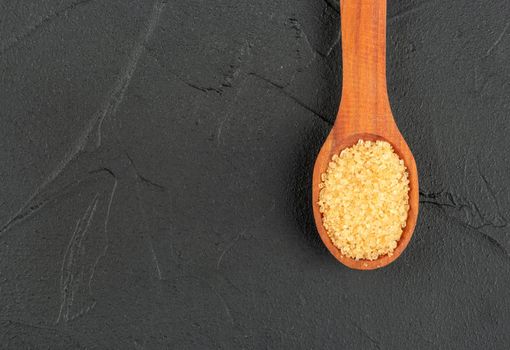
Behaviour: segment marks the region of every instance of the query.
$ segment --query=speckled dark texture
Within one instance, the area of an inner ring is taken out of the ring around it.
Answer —
[[[509,0],[388,1],[388,82],[394,114],[415,155],[421,175],[421,212],[414,239],[400,259],[385,269],[369,272],[351,271],[336,262],[320,244],[310,213],[310,183],[313,160],[335,117],[341,90],[338,5],[336,0],[107,1],[91,0],[0,1],[0,177],[0,349],[510,349],[510,140],[510,4]]]

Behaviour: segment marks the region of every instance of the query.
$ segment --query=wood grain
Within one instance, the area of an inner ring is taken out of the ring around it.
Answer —
[[[354,269],[369,270],[386,266],[398,258],[407,246],[413,234],[417,219],[419,206],[419,189],[417,168],[413,155],[395,123],[388,98],[386,78],[386,0],[341,0],[342,60],[343,86],[339,111],[334,126],[319,153],[314,167],[312,193],[314,218],[321,238],[328,249],[342,264]],[[410,207],[405,229],[392,256],[384,255],[373,261],[363,260],[357,261],[343,255],[332,243],[323,226],[318,204],[319,194],[320,175],[325,172],[332,156],[356,143],[359,139],[368,140],[384,140],[392,144],[396,153],[403,159],[408,170],[410,183],[409,201]]]

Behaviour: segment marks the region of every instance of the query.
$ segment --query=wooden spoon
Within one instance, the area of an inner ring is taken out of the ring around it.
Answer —
[[[341,101],[336,121],[317,158],[314,169],[312,191],[314,218],[321,238],[328,249],[341,263],[353,269],[366,270],[376,269],[387,265],[397,259],[409,243],[417,221],[419,202],[418,174],[414,158],[407,144],[399,131],[392,114],[387,91],[386,72],[386,0],[340,0],[342,41],[343,85]],[[410,182],[409,203],[410,207],[405,229],[392,256],[384,255],[375,260],[355,260],[343,255],[332,243],[323,225],[318,203],[321,179],[321,174],[325,172],[334,154],[339,154],[342,149],[354,145],[359,139],[375,141],[384,140],[390,143],[407,167]]]

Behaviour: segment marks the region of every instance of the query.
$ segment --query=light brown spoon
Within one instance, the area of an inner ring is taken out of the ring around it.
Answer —
[[[334,126],[321,149],[314,166],[312,192],[314,218],[321,238],[328,249],[341,263],[353,269],[366,270],[376,269],[387,265],[397,259],[409,243],[417,221],[419,202],[419,192],[417,168],[413,155],[397,127],[392,114],[387,91],[386,74],[386,0],[340,0],[342,41],[343,82],[341,102]],[[390,143],[396,152],[404,162],[408,170],[410,183],[409,202],[410,207],[405,229],[392,256],[384,255],[373,261],[352,259],[341,254],[340,250],[333,245],[322,223],[322,218],[318,204],[321,176],[326,170],[333,155],[356,143],[359,139],[368,140],[384,140]]]

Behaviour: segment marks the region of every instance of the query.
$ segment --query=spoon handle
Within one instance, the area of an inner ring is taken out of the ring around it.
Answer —
[[[342,96],[340,105],[338,123],[346,122],[345,118],[356,118],[356,123],[364,123],[363,118],[369,118],[365,121],[372,125],[374,121],[369,119],[376,117],[381,118],[391,117],[391,113],[387,91],[386,76],[386,22],[387,0],[340,0],[341,14],[342,49],[342,71],[343,81]]]

